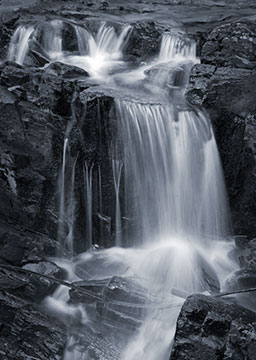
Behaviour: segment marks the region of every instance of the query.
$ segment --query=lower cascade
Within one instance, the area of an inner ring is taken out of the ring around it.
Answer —
[[[20,26],[15,32],[9,51],[9,59],[23,65],[28,51],[28,38],[32,41],[43,31],[45,53],[52,62],[56,60],[83,68],[91,77],[115,93],[115,112],[117,128],[117,144],[113,144],[111,168],[113,179],[115,199],[115,246],[107,249],[101,249],[92,237],[92,211],[95,187],[93,181],[93,171],[97,171],[99,199],[102,197],[101,188],[102,177],[101,168],[96,164],[84,162],[83,172],[85,188],[86,230],[87,251],[74,257],[73,250],[76,203],[74,195],[76,185],[75,172],[78,165],[78,157],[70,152],[68,135],[66,134],[63,147],[63,160],[58,182],[59,204],[59,240],[72,256],[68,259],[60,255],[53,261],[66,270],[68,282],[73,283],[82,290],[80,295],[73,289],[60,285],[55,292],[44,300],[44,307],[68,326],[69,339],[63,360],[111,359],[132,360],[169,360],[177,318],[185,298],[192,293],[217,294],[222,289],[225,278],[239,266],[228,256],[234,245],[229,236],[231,232],[225,187],[219,155],[210,119],[206,113],[187,104],[184,95],[192,65],[199,62],[196,55],[194,42],[179,35],[164,33],[158,56],[135,68],[125,63],[121,53],[132,26],[123,26],[118,35],[113,28],[103,24],[95,35],[90,34],[89,30],[73,25],[78,43],[78,52],[74,55],[63,51],[61,33],[64,25],[60,20],[48,23],[48,33],[45,29]],[[124,222],[131,224],[129,232],[125,230]]]

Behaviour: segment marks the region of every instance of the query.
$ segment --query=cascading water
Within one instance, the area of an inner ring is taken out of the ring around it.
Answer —
[[[63,20],[52,20],[43,27],[36,27],[32,26],[28,27],[23,26],[19,26],[12,37],[8,53],[8,59],[23,65],[28,54],[29,48],[29,40],[32,34],[34,39],[37,43],[41,40],[40,48],[44,56],[48,57],[50,61],[59,61],[68,64],[78,66],[86,70],[93,79],[103,82],[109,80],[109,74],[125,66],[122,60],[122,50],[129,33],[131,26],[127,25],[122,26],[119,35],[116,31],[113,26],[108,26],[104,21],[95,35],[81,26],[73,25],[77,39],[79,55],[71,55],[63,50],[63,31],[65,24]]]
[[[59,177],[59,210],[58,233],[58,240],[71,256],[73,255],[73,232],[75,217],[75,201],[74,197],[75,179],[75,174],[77,158],[72,158],[69,148],[68,138],[65,138],[63,148],[63,154],[62,165]]]
[[[80,322],[81,332],[88,332],[93,345],[80,346],[84,339],[77,333],[70,336],[64,359],[69,360],[79,359],[84,360],[95,358],[131,360],[169,360],[171,343],[179,310],[184,300],[179,294],[190,294],[196,292],[217,292],[224,278],[237,266],[227,257],[233,243],[221,241],[229,232],[226,196],[219,156],[210,121],[202,111],[189,108],[184,99],[184,92],[192,65],[197,62],[195,43],[167,33],[163,35],[159,56],[147,64],[141,65],[138,69],[127,71],[122,60],[122,50],[131,28],[129,25],[123,26],[119,34],[111,27],[103,23],[95,36],[86,29],[74,25],[79,55],[71,55],[63,50],[62,40],[63,22],[58,20],[50,23],[49,33],[45,34],[43,47],[51,61],[56,60],[81,67],[87,71],[92,78],[100,83],[110,83],[112,88],[118,85],[118,92],[122,86],[134,90],[133,96],[115,99],[119,137],[123,143],[123,159],[114,156],[111,164],[115,194],[115,227],[116,247],[105,250],[92,250],[93,241],[92,236],[93,164],[84,162],[85,199],[87,238],[89,251],[70,261],[58,263],[69,271],[68,281],[86,280],[112,284],[110,278],[115,275],[131,281],[134,288],[144,289],[143,302],[134,304],[124,299],[110,300],[102,306],[108,295],[104,293],[103,300],[96,295],[97,306],[88,305],[70,306],[67,289],[61,287],[46,302],[47,307],[65,322],[72,325]],[[63,149],[63,160],[60,178],[59,235],[65,247],[72,252],[73,246],[73,228],[75,213],[74,197],[76,160],[70,156],[67,135]],[[13,35],[9,51],[8,59],[24,64],[29,49],[29,41],[35,28],[20,26]],[[122,249],[122,218],[132,219],[133,225],[132,237],[128,243],[138,245],[134,248]],[[130,310],[124,311],[122,317],[129,322],[136,308],[139,319],[132,319],[138,330],[122,329],[116,319],[125,307]],[[102,171],[100,165],[96,170],[98,177],[100,205],[99,210],[102,218]],[[120,208],[120,193],[121,179],[123,179],[126,203],[124,214]],[[102,346],[102,336],[98,335],[97,329],[104,334],[105,357],[96,356]],[[98,324],[97,311],[103,316],[108,314],[102,324]],[[107,344],[115,344],[115,351]]]
[[[87,230],[88,248],[91,248],[92,244],[92,173],[94,165],[89,166],[89,165],[86,161],[85,163],[84,172],[85,184],[86,202],[85,206],[86,212],[86,221],[87,227],[86,225]]]
[[[122,233],[121,222],[120,201],[119,196],[120,187],[120,183],[123,165],[119,160],[112,160],[113,175],[116,199],[116,205],[115,232],[115,238],[116,246],[122,246],[122,236],[121,231]]]
[[[151,105],[117,100],[116,104],[120,116],[121,130],[125,144],[126,175],[130,180],[129,194],[132,194],[129,201],[136,203],[135,208],[142,241],[146,243],[158,241],[165,239],[172,235],[197,236],[200,240],[212,236],[217,238],[227,234],[227,211],[225,191],[217,148],[209,121],[202,112],[197,113],[185,110],[179,111],[174,106],[166,105]]]
[[[62,36],[63,22],[60,20],[52,20],[49,27],[44,33],[44,48],[50,59],[53,61],[61,59],[63,57],[62,44]]]
[[[9,48],[7,57],[9,61],[13,61],[21,65],[24,63],[27,54],[29,49],[29,40],[31,36],[34,31],[34,27],[30,26],[28,27],[21,25],[15,31],[12,37]]]
[[[128,25],[123,26],[119,35],[116,32],[112,26],[107,26],[104,22],[100,27],[95,37],[86,30],[80,27],[75,27],[80,55],[72,56],[74,55],[67,56],[61,59],[65,63],[78,66],[88,71],[91,77],[102,82],[109,80],[109,74],[114,71],[121,68],[125,64],[122,60],[122,49],[125,43],[125,39],[129,32],[131,27]]]

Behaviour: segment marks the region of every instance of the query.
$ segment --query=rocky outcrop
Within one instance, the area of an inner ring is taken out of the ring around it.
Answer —
[[[256,344],[256,317],[255,313],[232,303],[203,295],[192,295],[186,301],[183,306],[178,319],[174,342],[170,360],[203,360],[207,359],[211,360],[226,359],[246,359],[251,360],[255,358]]]
[[[32,305],[28,303],[24,300],[1,290],[0,295],[0,355],[2,360],[26,360],[30,359],[51,360],[61,360],[65,348],[66,338],[65,327],[58,320],[54,319],[46,313]]]
[[[201,40],[201,56],[202,64],[196,65],[192,69],[189,86],[186,93],[187,98],[190,103],[204,107],[209,112],[215,129],[215,133],[223,165],[231,208],[232,220],[235,234],[244,234],[252,237],[256,232],[255,215],[256,209],[255,204],[251,199],[255,198],[256,180],[255,174],[256,164],[255,142],[256,128],[256,64],[255,60],[256,34],[256,24],[246,22],[239,22],[223,25],[211,31]]]
[[[156,24],[156,23],[148,21],[143,22],[139,22],[132,24],[132,30],[129,37],[128,41],[124,49],[124,58],[132,62],[139,63],[142,61],[148,60],[159,53],[161,43],[161,39],[163,31],[164,31],[164,27]]]

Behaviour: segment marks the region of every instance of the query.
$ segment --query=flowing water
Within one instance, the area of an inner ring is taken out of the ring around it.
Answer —
[[[80,319],[80,326],[87,326],[94,340],[94,355],[88,350],[90,346],[83,348],[74,334],[70,336],[64,360],[103,358],[108,359],[137,360],[168,360],[177,317],[185,297],[196,292],[214,292],[220,289],[226,276],[238,266],[228,257],[233,244],[224,240],[230,232],[225,188],[219,156],[210,120],[203,111],[190,108],[184,98],[184,92],[192,65],[198,62],[195,43],[179,35],[164,33],[158,57],[130,71],[122,59],[122,50],[132,28],[128,25],[123,26],[118,33],[113,27],[102,24],[96,34],[92,34],[85,28],[74,26],[77,38],[79,54],[71,55],[63,52],[61,37],[62,22],[52,22],[45,49],[51,60],[59,60],[85,69],[94,80],[113,86],[125,87],[131,95],[123,97],[117,96],[115,100],[118,132],[123,144],[124,156],[122,161],[113,154],[112,167],[116,209],[115,223],[116,247],[103,250],[92,249],[69,262],[57,261],[69,271],[68,281],[84,280],[101,281],[116,276],[131,280],[144,291],[146,300],[143,304],[143,314],[140,325],[127,335],[125,323],[114,326],[111,316],[99,326],[95,309],[91,306],[75,306],[68,303],[69,298],[67,288],[61,287],[46,301],[47,307],[63,320],[67,318]],[[68,142],[67,138],[64,143],[60,188],[60,234],[64,233],[61,225],[68,214],[72,224],[74,214],[74,204],[71,200],[74,189],[76,163],[74,158],[68,188],[66,177]],[[92,217],[93,185],[92,178],[93,164],[84,163],[84,170],[87,240],[92,248]],[[27,39],[31,36],[32,28],[19,28],[14,35],[8,56],[22,64],[28,52],[24,42],[25,33]],[[122,217],[133,219],[134,227],[129,243],[136,247],[121,248],[123,241]],[[94,357],[101,345],[96,342],[98,329],[106,341],[111,333],[115,335],[109,341],[117,347],[115,355],[105,342],[105,357]],[[120,183],[122,176],[124,180],[126,213],[120,213]],[[108,301],[109,312],[113,306],[132,308],[129,299]],[[102,202],[101,182],[103,175],[99,166],[98,171],[100,197]],[[66,200],[66,191],[71,191],[71,199]],[[13,48],[18,41],[20,48]]]

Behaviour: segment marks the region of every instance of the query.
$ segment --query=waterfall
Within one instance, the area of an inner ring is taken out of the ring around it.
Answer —
[[[99,358],[129,360],[168,360],[178,315],[184,300],[180,294],[209,293],[218,292],[226,276],[237,267],[228,255],[233,245],[223,240],[230,231],[225,186],[217,147],[210,119],[202,110],[191,108],[185,101],[184,90],[188,80],[191,67],[197,62],[195,43],[164,32],[159,54],[154,60],[136,70],[124,71],[122,80],[116,88],[115,109],[117,129],[116,137],[118,144],[111,144],[121,157],[113,156],[110,165],[115,219],[111,219],[103,214],[103,170],[99,165],[93,178],[94,164],[86,160],[83,167],[84,174],[86,239],[88,251],[71,260],[72,275],[68,281],[87,280],[89,285],[97,288],[99,281],[102,287],[91,300],[94,304],[82,304],[88,317],[85,328],[80,327],[84,333],[80,339],[77,333],[69,338],[65,359],[77,359],[86,360],[95,352]],[[105,83],[107,79],[118,80],[111,72],[120,65],[122,48],[130,27],[124,27],[118,36],[113,28],[102,24],[95,37],[86,30],[76,29],[80,56],[63,56],[63,61],[83,67],[90,73],[91,77]],[[74,192],[76,162],[71,161],[67,138],[64,142],[60,189],[60,232],[70,213],[68,204],[71,198],[65,194]],[[98,218],[109,225],[115,221],[116,246],[109,249],[96,249],[93,245],[93,208],[99,209]],[[117,345],[117,354],[104,357],[101,352],[102,342],[105,338]],[[131,307],[143,315],[136,330],[131,331],[126,323],[133,315]],[[72,312],[76,308],[68,302],[67,290],[62,300],[63,312]],[[120,287],[107,281],[113,276],[121,277]],[[122,225],[122,219],[131,219],[129,233]],[[88,331],[91,345],[81,346]],[[130,91],[128,96],[120,88],[128,83]],[[132,298],[126,300],[125,281],[130,281],[127,296]],[[146,301],[138,304],[141,290]],[[94,184],[98,184],[99,195],[95,196]],[[125,244],[137,246],[123,249],[125,235]],[[168,75],[168,79],[160,78],[159,73]],[[74,314],[73,318],[77,330],[77,319]],[[113,298],[107,299],[115,289]],[[116,83],[111,81],[112,91]],[[71,178],[71,185],[66,181]],[[100,203],[94,204],[95,198]],[[148,76],[147,71],[154,73]],[[129,310],[121,312],[124,308]]]
[[[158,60],[162,62],[169,61],[172,59],[176,59],[180,60],[180,59],[184,58],[187,60],[195,60],[196,58],[196,43],[193,41],[191,41],[182,39],[175,35],[171,35],[170,33],[164,33],[162,39]]]
[[[67,250],[72,257],[73,254],[73,234],[75,218],[75,202],[74,198],[75,182],[75,172],[76,168],[77,158],[73,159],[70,154],[69,146],[68,142],[68,138],[65,138],[63,148],[63,154],[62,165],[60,173],[59,182],[60,183],[59,190],[59,210],[58,233],[58,241],[62,244],[63,248]]]
[[[34,27],[31,26],[27,27],[23,26],[25,25],[20,25],[15,31],[12,37],[9,47],[7,56],[8,60],[13,61],[21,65],[23,65],[24,62],[29,49],[29,40],[31,36],[34,31]]]
[[[85,161],[84,171],[85,185],[86,203],[85,201],[86,219],[86,223],[87,235],[86,242],[87,246],[86,247],[90,249],[92,246],[92,174],[94,165],[92,164],[91,166]]]
[[[121,217],[120,204],[119,193],[120,189],[120,185],[122,170],[123,165],[121,161],[117,160],[112,160],[113,177],[114,181],[115,193],[116,198],[115,221],[115,242],[116,246],[122,246],[122,232]]]
[[[75,32],[79,51],[79,55],[72,55],[64,53],[62,44],[63,40],[63,30],[66,25],[64,21],[56,19],[42,25],[26,27],[22,25],[17,28],[14,33],[11,40],[8,52],[8,60],[14,61],[23,65],[29,50],[29,39],[34,32],[34,38],[38,44],[38,49],[41,49],[44,56],[46,53],[51,61],[59,61],[68,64],[78,66],[86,70],[95,80],[106,81],[109,79],[109,74],[125,66],[122,60],[122,50],[131,28],[131,25],[123,25],[118,33],[113,26],[108,26],[104,21],[95,35],[81,26],[73,25]]]
[[[89,40],[91,39],[92,35],[84,28],[80,26],[74,25],[74,27],[76,34],[78,46],[79,52],[81,56],[84,56],[88,54],[89,50]]]
[[[141,237],[143,242],[158,241],[174,234],[183,235],[194,235],[203,238],[210,236],[220,237],[227,234],[227,213],[225,189],[217,147],[209,121],[202,112],[186,111],[180,111],[177,115],[174,106],[157,104],[152,105],[135,103],[121,100],[115,100],[120,119],[120,123],[124,144],[126,177],[130,178],[129,197],[136,201],[135,211],[137,221],[141,230]]]
[[[63,22],[60,20],[54,20],[50,22],[50,25],[44,33],[44,46],[45,50],[49,57],[52,61],[59,60],[61,60],[63,56],[62,49],[62,36]]]

